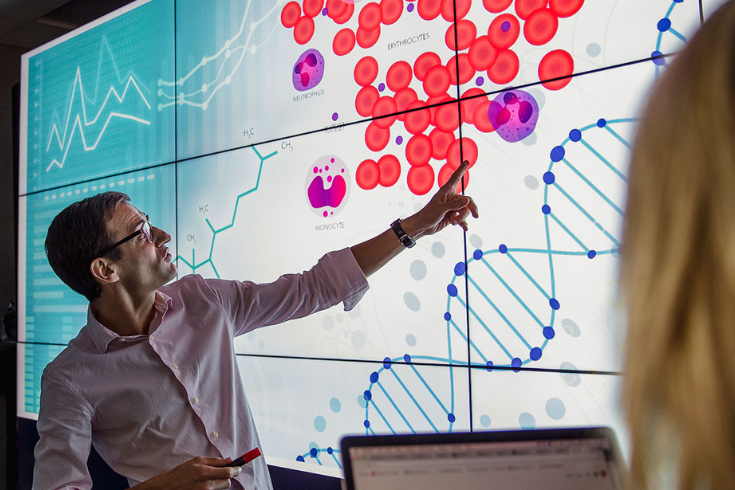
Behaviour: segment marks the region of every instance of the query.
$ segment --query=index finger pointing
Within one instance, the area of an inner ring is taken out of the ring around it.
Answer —
[[[442,188],[454,189],[460,181],[468,168],[469,168],[469,160],[464,160],[459,166],[452,174]]]

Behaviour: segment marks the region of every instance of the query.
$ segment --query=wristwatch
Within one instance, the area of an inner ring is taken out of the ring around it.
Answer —
[[[398,238],[401,244],[408,248],[413,247],[416,243],[403,229],[401,225],[401,219],[399,218],[390,225],[392,229]]]

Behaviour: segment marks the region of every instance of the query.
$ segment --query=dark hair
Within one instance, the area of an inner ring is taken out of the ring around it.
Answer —
[[[119,202],[130,202],[130,197],[123,193],[110,191],[92,196],[68,206],[56,216],[49,227],[45,243],[46,254],[53,270],[62,281],[73,290],[92,301],[100,295],[100,285],[91,274],[90,267],[91,261],[98,256],[99,252],[113,243],[113,238],[108,234],[107,223]],[[105,254],[113,260],[118,260],[122,257],[120,249],[116,248]]]

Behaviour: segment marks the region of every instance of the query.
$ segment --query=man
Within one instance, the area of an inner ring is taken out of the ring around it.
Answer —
[[[167,285],[176,276],[176,267],[166,245],[172,236],[150,224],[146,216],[129,203],[129,197],[119,193],[101,194],[70,205],[52,221],[45,244],[51,267],[67,285],[89,299],[88,323],[66,349],[44,370],[38,428],[40,439],[35,450],[34,489],[91,489],[86,463],[92,443],[108,464],[138,489],[271,489],[271,483],[264,457],[242,468],[225,467],[231,459],[259,445],[236,360],[233,338],[253,329],[304,316],[342,302],[346,310],[353,308],[368,288],[366,279],[418,238],[438,232],[451,223],[467,229],[466,219],[479,213],[471,198],[454,193],[469,164],[464,161],[451,178],[420,211],[366,242],[325,255],[313,269],[302,274],[285,275],[270,284],[204,279],[193,274]]]

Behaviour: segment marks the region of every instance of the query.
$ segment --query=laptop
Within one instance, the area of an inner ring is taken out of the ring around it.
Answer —
[[[623,490],[627,471],[612,430],[608,428],[591,428],[577,428],[438,434],[389,435],[371,436],[347,436],[341,440],[341,449],[347,490],[474,490],[514,489],[535,490]]]

